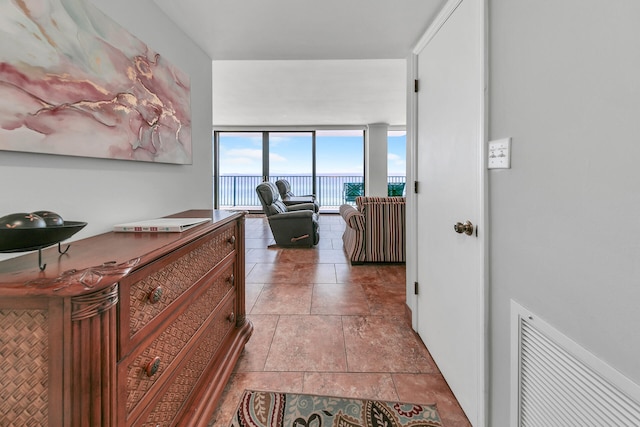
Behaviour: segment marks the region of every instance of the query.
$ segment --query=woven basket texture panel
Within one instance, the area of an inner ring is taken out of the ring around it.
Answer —
[[[211,313],[233,286],[228,279],[233,274],[233,264],[231,264],[216,280],[203,295],[196,300],[189,308],[168,326],[162,332],[140,355],[134,359],[128,367],[127,386],[127,411],[130,412],[136,406],[166,369],[175,359],[179,353],[192,338],[194,334],[205,322]],[[159,369],[156,374],[150,377],[145,374],[146,365],[155,357],[160,357],[161,361]]]
[[[233,251],[234,245],[226,243],[235,233],[235,228],[230,228],[214,236],[193,251],[188,253],[156,272],[133,284],[130,289],[130,335],[132,336],[151,321],[198,280],[213,268],[229,254]],[[148,293],[160,286],[163,290],[162,298],[156,304],[148,304]]]
[[[0,337],[0,401],[0,426],[4,427],[15,426],[39,426],[48,424],[48,313],[43,310],[0,310],[0,321],[3,331]]]
[[[193,351],[190,359],[145,421],[141,426],[159,427],[168,427],[174,424],[176,416],[188,398],[193,386],[200,378],[214,356],[217,350],[227,334],[233,328],[234,324],[228,320],[227,315],[232,312],[235,305],[235,300],[231,300],[219,313],[207,330],[198,347]]]

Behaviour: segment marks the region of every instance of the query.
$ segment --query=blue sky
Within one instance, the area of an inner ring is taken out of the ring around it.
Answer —
[[[406,173],[406,132],[402,131],[390,131],[388,139],[388,175],[400,175],[404,176]]]
[[[316,161],[318,174],[363,175],[363,152],[362,131],[316,131]],[[220,175],[238,174],[243,175],[262,175],[262,136],[261,132],[251,133],[227,133],[220,133]],[[310,174],[312,165],[312,133],[274,132],[270,134],[270,174],[275,175],[298,174]],[[405,141],[406,137],[404,132],[389,132],[388,149],[388,175],[404,175],[406,166]]]

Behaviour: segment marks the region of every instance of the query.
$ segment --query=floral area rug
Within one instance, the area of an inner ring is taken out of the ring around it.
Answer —
[[[246,390],[243,394],[230,427],[442,427],[435,405],[424,405],[311,395]]]

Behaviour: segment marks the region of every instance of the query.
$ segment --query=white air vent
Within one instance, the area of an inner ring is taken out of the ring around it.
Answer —
[[[512,426],[525,427],[616,426],[640,426],[640,387],[518,304],[512,301],[512,399],[511,404]]]

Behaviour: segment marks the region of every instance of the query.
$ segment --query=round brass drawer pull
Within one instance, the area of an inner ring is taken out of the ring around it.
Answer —
[[[161,286],[156,287],[156,288],[149,292],[148,296],[148,300],[153,304],[159,302],[162,296],[163,292],[163,290]]]
[[[161,361],[160,357],[155,357],[148,363],[145,369],[145,371],[148,377],[151,377],[156,374],[160,367],[160,363]]]
[[[235,235],[233,235],[227,240],[229,244],[235,244],[236,240],[236,239]]]
[[[235,314],[233,311],[227,316],[227,320],[231,323],[233,323],[235,320]]]
[[[231,285],[233,285],[235,280],[235,276],[232,274],[227,278],[227,282]]]

